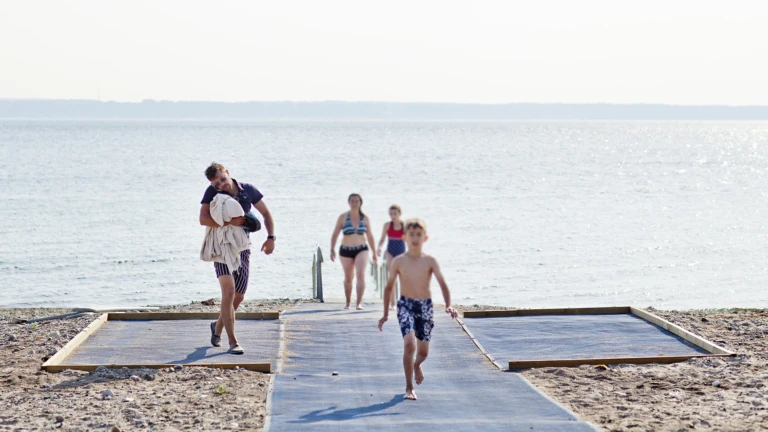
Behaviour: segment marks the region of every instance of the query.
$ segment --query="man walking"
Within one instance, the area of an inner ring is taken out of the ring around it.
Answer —
[[[244,212],[248,213],[253,205],[263,217],[268,236],[260,249],[267,255],[271,254],[275,248],[274,222],[270,211],[263,200],[263,195],[251,184],[238,181],[231,177],[229,171],[219,163],[212,163],[204,172],[211,184],[206,190],[202,199],[199,219],[201,225],[216,228],[220,227],[212,217],[210,211],[210,205],[216,195],[220,193],[227,194],[237,200]],[[231,273],[226,263],[214,262],[215,271],[219,282],[222,294],[221,309],[219,319],[211,324],[211,345],[220,347],[222,330],[226,330],[230,347],[228,352],[232,354],[243,354],[244,352],[235,335],[235,312],[243,300],[248,287],[250,250],[246,249],[241,252],[240,256],[241,266]],[[242,226],[245,222],[245,217],[234,217],[224,225]]]

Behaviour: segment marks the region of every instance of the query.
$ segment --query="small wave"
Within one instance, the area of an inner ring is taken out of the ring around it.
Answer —
[[[149,261],[155,263],[166,262],[170,262],[175,260],[175,258],[171,257],[169,258],[152,259]]]

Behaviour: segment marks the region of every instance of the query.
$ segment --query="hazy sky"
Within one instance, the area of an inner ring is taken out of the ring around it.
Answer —
[[[377,1],[351,0],[268,1],[112,0],[0,0],[0,98],[79,98],[128,101],[147,99],[236,101],[255,100],[339,100],[509,103],[514,102],[582,102],[768,105],[768,1],[651,0],[630,2],[621,0]]]

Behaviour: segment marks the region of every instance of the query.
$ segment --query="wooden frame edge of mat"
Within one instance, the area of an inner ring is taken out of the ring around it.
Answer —
[[[215,364],[132,364],[123,364],[101,365],[92,364],[74,365],[49,365],[46,370],[49,372],[60,372],[66,370],[92,371],[101,366],[111,369],[129,368],[130,369],[163,369],[172,368],[179,365],[185,367],[206,367],[224,369],[233,369],[237,367],[248,370],[267,373],[271,373],[271,363],[219,363]]]
[[[502,310],[467,311],[463,313],[463,318],[482,318],[541,315],[587,315],[610,314],[623,314],[628,313],[659,327],[712,354],[719,354],[731,356],[735,356],[736,354],[688,331],[653,314],[642,309],[629,306],[612,307],[570,308],[536,309]]]
[[[59,371],[55,369],[78,347],[100,328],[107,323],[109,317],[109,313],[102,314],[95,320],[80,332],[61,349],[41,366],[41,369],[50,372]]]
[[[733,355],[727,354],[710,354],[706,355],[678,356],[631,357],[603,358],[577,359],[562,359],[540,360],[531,360],[509,361],[509,370],[513,370],[548,367],[573,367],[582,365],[635,364],[664,363],[672,363],[681,362],[693,358],[731,357]]]
[[[262,430],[265,432],[269,432],[271,425],[272,414],[273,394],[275,384],[276,376],[282,372],[282,365],[285,352],[285,319],[280,322],[279,338],[278,353],[275,373],[271,373],[270,375],[265,402],[265,416]]]
[[[216,319],[220,316],[218,312],[158,312],[136,313],[126,313],[119,312],[108,314],[108,320],[112,321],[145,320],[174,320],[197,319]],[[271,320],[280,318],[280,312],[240,312],[236,314],[236,319],[254,319]]]
[[[463,313],[463,318],[484,318],[543,315],[597,315],[630,314],[649,323],[661,328],[710,354],[679,356],[621,357],[611,358],[565,359],[535,360],[517,360],[508,362],[508,370],[548,367],[570,367],[582,365],[670,363],[681,362],[692,358],[715,357],[732,357],[736,354],[692,333],[653,314],[642,309],[629,306],[616,306],[612,307],[562,308],[540,309],[497,310],[467,311]],[[499,367],[498,363],[482,346],[465,325],[463,321],[459,321],[460,325],[482,353],[494,364]]]
[[[463,318],[481,318],[500,317],[521,316],[544,315],[588,315],[611,314],[620,314],[631,313],[631,307],[627,306],[615,306],[611,307],[566,308],[536,309],[491,310],[475,311],[467,311],[463,312]]]
[[[712,354],[726,356],[735,356],[736,354],[717,345],[684,329],[640,308],[630,307],[630,313],[644,320],[664,329],[694,345]]]
[[[218,313],[195,312],[191,313],[113,313],[102,314],[79,333],[52,357],[41,366],[41,370],[54,373],[66,370],[74,370],[91,371],[100,366],[104,366],[108,368],[120,368],[125,367],[133,369],[140,368],[160,369],[173,367],[177,364],[113,365],[62,365],[61,363],[72,354],[72,352],[109,321],[134,320],[173,320],[196,319],[211,319],[218,318]],[[208,367],[226,369],[233,369],[237,367],[253,371],[271,373],[271,363],[219,363],[215,364],[181,364],[186,367]],[[279,320],[279,312],[247,312],[236,314],[236,318],[242,319],[265,320]]]
[[[503,366],[496,360],[494,356],[487,352],[487,351],[468,328],[464,322],[459,316],[456,320],[460,326],[465,333],[471,340],[479,351],[495,366],[500,370],[504,370]]]

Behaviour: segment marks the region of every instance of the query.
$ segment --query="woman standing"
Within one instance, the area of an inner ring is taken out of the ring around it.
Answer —
[[[365,270],[369,254],[368,243],[373,253],[373,264],[377,263],[373,234],[368,229],[370,222],[368,218],[361,210],[363,202],[362,198],[358,193],[353,193],[348,197],[349,211],[344,213],[339,216],[332,236],[330,257],[332,262],[336,259],[335,247],[339,233],[343,232],[342,243],[339,250],[339,254],[344,272],[344,286],[346,301],[345,309],[350,309],[352,289],[352,280],[356,275],[356,291],[357,295],[356,304],[356,310],[362,310],[362,300],[365,289]]]
[[[389,214],[391,221],[384,224],[381,237],[378,246],[378,254],[382,254],[382,246],[386,238],[387,241],[387,247],[385,256],[387,269],[389,271],[392,261],[398,256],[406,252],[405,243],[403,239],[403,229],[404,225],[401,219],[402,213],[400,206],[394,203],[389,209]],[[394,310],[397,299],[393,295],[390,309]]]

